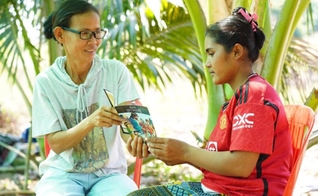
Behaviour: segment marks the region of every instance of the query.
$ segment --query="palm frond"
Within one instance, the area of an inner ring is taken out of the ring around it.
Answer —
[[[191,20],[185,9],[164,1],[161,2],[161,7],[160,12],[149,8],[144,1],[139,1],[133,5],[128,6],[120,1],[114,3],[106,3],[108,7],[104,9],[111,13],[107,15],[103,13],[103,18],[107,18],[109,22],[104,21],[104,26],[110,29],[109,37],[103,44],[100,51],[102,55],[118,59],[125,63],[135,78],[143,89],[148,86],[160,90],[164,87],[166,82],[170,82],[173,80],[170,76],[172,72],[177,74],[190,80],[195,88],[205,88],[205,80],[201,57]],[[114,10],[122,12],[114,14]],[[113,10],[108,10],[110,5]]]
[[[281,89],[281,93],[287,103],[304,103],[312,90],[313,87],[318,88],[318,77],[317,79],[318,71],[318,66],[316,62],[318,61],[318,51],[309,43],[301,39],[293,38],[286,57],[282,76]]]

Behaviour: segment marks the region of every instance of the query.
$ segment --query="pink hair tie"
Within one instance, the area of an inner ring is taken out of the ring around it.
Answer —
[[[250,17],[250,14],[244,11],[244,9],[240,8],[238,12],[239,13],[252,25],[252,28],[254,32],[256,31],[258,26],[256,22],[255,22],[258,18],[257,14],[253,13]]]

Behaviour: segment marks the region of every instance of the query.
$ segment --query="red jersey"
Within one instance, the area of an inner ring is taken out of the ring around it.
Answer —
[[[204,176],[202,183],[207,187],[213,190],[229,195],[268,195],[272,196],[279,195],[283,195],[284,190],[290,175],[292,160],[292,152],[291,137],[284,108],[278,95],[274,88],[267,82],[257,74],[253,74],[249,78],[246,83],[240,87],[230,101],[224,104],[220,112],[216,126],[213,131],[207,144],[206,150],[213,151],[247,151],[261,153],[252,173],[246,178],[222,176],[202,169]]]

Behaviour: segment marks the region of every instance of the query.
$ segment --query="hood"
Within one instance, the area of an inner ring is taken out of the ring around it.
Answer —
[[[55,61],[51,67],[54,73],[59,80],[70,88],[66,89],[70,89],[74,91],[68,93],[77,93],[77,110],[76,115],[77,123],[78,123],[82,120],[87,117],[89,113],[88,108],[88,99],[86,91],[90,88],[93,83],[94,80],[96,80],[96,75],[101,71],[102,67],[102,63],[100,58],[99,58],[96,54],[92,64],[92,65],[86,78],[84,82],[84,83],[78,85],[73,82],[71,78],[67,73],[65,69],[65,62],[67,57],[66,56],[58,57]]]

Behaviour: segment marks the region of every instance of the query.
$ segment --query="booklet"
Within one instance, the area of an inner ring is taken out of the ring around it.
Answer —
[[[156,137],[156,133],[151,116],[147,107],[138,105],[126,105],[114,106],[114,97],[112,93],[105,89],[104,90],[104,91],[112,107],[116,107],[115,108],[120,116],[126,120],[120,126],[122,133],[133,135],[131,136],[137,135],[143,138],[152,137]]]
[[[150,114],[148,108],[144,106],[134,105],[121,105],[119,106],[115,106],[116,109],[120,117],[121,116],[125,120],[122,125],[121,125],[123,129],[123,133],[130,134],[132,134],[140,136],[143,138],[154,137],[156,137],[156,133],[154,125]]]

